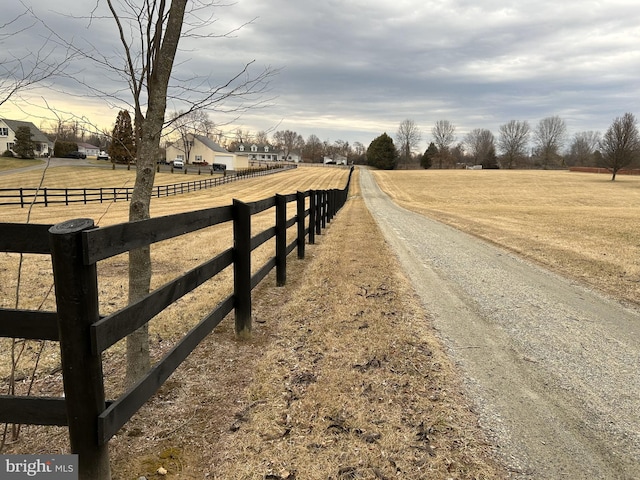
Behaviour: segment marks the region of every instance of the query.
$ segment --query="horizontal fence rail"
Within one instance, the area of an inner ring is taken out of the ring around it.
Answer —
[[[130,201],[133,191],[133,187],[83,188],[45,188],[0,188],[0,206],[9,205],[19,205],[23,208],[30,205],[43,205],[47,207],[54,204],[63,204],[67,205],[79,203],[85,204],[90,203],[97,203]],[[267,175],[295,168],[295,165],[282,165],[265,168],[251,169],[233,174],[167,185],[154,185],[152,196],[156,198],[179,195],[219,186],[244,179]]]
[[[353,168],[344,189],[316,190],[276,196],[249,203],[234,200],[232,205],[98,228],[91,219],[76,219],[54,225],[31,225],[0,223],[0,252],[51,254],[56,295],[56,312],[0,309],[0,337],[52,340],[60,342],[65,398],[28,397],[0,395],[0,423],[15,423],[68,426],[72,451],[79,455],[79,480],[106,480],[110,478],[107,442],[155,393],[188,356],[227,315],[234,312],[236,333],[240,338],[251,334],[252,290],[275,268],[278,287],[286,283],[286,257],[297,249],[299,259],[304,257],[306,240],[311,244],[347,200]],[[234,246],[226,250],[122,309],[105,317],[99,316],[97,262],[134,249],[227,222],[233,222]],[[145,324],[163,310],[231,265],[234,271],[233,291],[207,314],[142,378],[120,397],[112,401],[105,400],[101,353]],[[275,238],[275,254],[252,274],[251,256],[254,249]],[[251,230],[251,216],[275,208],[275,225],[255,234]],[[296,226],[296,239],[287,244],[287,230]],[[289,215],[288,205],[294,203],[295,207]]]

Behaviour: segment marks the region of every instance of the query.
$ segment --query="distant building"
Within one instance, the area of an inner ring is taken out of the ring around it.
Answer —
[[[299,163],[301,160],[301,155],[297,153],[291,152],[289,154],[286,158],[284,152],[280,152],[279,159],[279,160],[284,161]]]
[[[100,153],[100,148],[90,144],[86,143],[77,143],[78,147],[78,151],[84,153],[88,156],[96,156]]]
[[[238,156],[246,157],[250,161],[279,161],[278,154],[275,148],[268,144],[257,144],[239,143],[234,153]]]
[[[32,135],[32,140],[34,143],[34,157],[45,157],[53,154],[53,144],[34,124],[30,122],[6,119],[0,119],[0,153],[8,150],[14,152],[15,138],[15,132],[21,127],[28,127]]]
[[[186,146],[183,141],[178,141],[167,145],[166,150],[166,157],[168,161],[176,159],[181,159],[187,164],[204,165],[204,161],[208,165],[225,165],[227,170],[240,170],[248,168],[248,163],[247,158],[238,156],[228,151],[211,139],[202,135],[188,134]]]
[[[325,156],[323,159],[323,163],[326,164],[347,165],[347,157],[337,154],[336,153],[333,157],[329,157]]]

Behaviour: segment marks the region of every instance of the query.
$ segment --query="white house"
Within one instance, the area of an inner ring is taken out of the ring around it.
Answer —
[[[239,143],[236,148],[235,154],[240,157],[245,157],[250,161],[279,161],[278,152],[271,145],[265,144],[255,144]]]
[[[298,163],[301,161],[301,155],[297,153],[291,152],[289,154],[286,158],[284,152],[280,152],[279,156],[279,160],[282,161],[287,161],[291,162]]]
[[[202,135],[188,134],[186,146],[182,140],[167,145],[166,150],[166,156],[167,160],[180,159],[184,161],[185,165],[190,164],[201,164],[206,161],[208,165],[219,164],[225,165],[227,170],[238,170],[247,169],[249,165],[246,157],[240,157],[228,151],[208,137]]]
[[[13,152],[15,141],[15,133],[19,127],[28,127],[32,134],[32,139],[35,145],[34,152],[34,156],[39,157],[47,156],[53,154],[53,144],[34,124],[30,122],[5,119],[0,119],[0,153],[9,150]]]
[[[78,147],[78,151],[84,153],[88,156],[96,156],[100,153],[100,148],[88,143],[77,143]]]

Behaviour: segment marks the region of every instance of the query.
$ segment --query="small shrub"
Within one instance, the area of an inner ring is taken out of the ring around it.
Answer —
[[[2,153],[2,157],[6,157],[13,158],[14,156],[13,152],[10,150],[6,150]]]
[[[54,156],[59,158],[63,158],[71,152],[78,150],[78,145],[74,142],[60,141],[56,141],[54,147]]]

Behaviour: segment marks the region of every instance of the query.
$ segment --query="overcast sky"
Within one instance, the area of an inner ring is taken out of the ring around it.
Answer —
[[[421,128],[423,149],[431,139],[431,129],[437,120],[448,120],[456,126],[458,141],[471,129],[488,128],[497,136],[499,126],[511,120],[527,120],[533,128],[541,118],[557,115],[565,119],[570,134],[587,130],[605,131],[614,118],[628,112],[640,115],[640,6],[639,0],[577,1],[437,0],[282,0],[260,1],[239,0],[233,5],[214,9],[218,20],[210,30],[220,34],[246,22],[252,22],[228,38],[183,39],[176,72],[181,79],[196,74],[210,77],[214,84],[224,84],[248,62],[254,61],[250,73],[258,74],[265,66],[280,70],[270,81],[267,106],[244,114],[235,124],[249,131],[294,129],[305,138],[314,133],[322,140],[360,142],[366,146],[384,131],[394,136],[401,120],[412,119]],[[70,18],[68,14],[87,17],[95,3],[73,0],[22,0],[59,33],[88,49],[87,42],[108,57],[118,50],[117,33],[112,19]],[[111,128],[118,109],[104,98],[75,97],[83,93],[81,86],[67,79],[58,79],[52,89],[29,92],[28,99],[39,106],[45,97],[50,107],[88,117],[90,121]],[[19,55],[25,49],[34,52],[41,46],[46,30],[40,26],[1,40],[3,55]],[[86,61],[71,64],[69,72],[107,93],[124,89],[127,85],[111,83],[110,76]],[[7,104],[0,106],[0,116],[23,119],[29,118]],[[211,111],[210,118],[217,123],[229,122],[232,117]],[[30,116],[45,115],[42,109],[24,108]],[[13,3],[2,7],[18,13],[22,7]],[[104,11],[100,0],[96,14]]]

